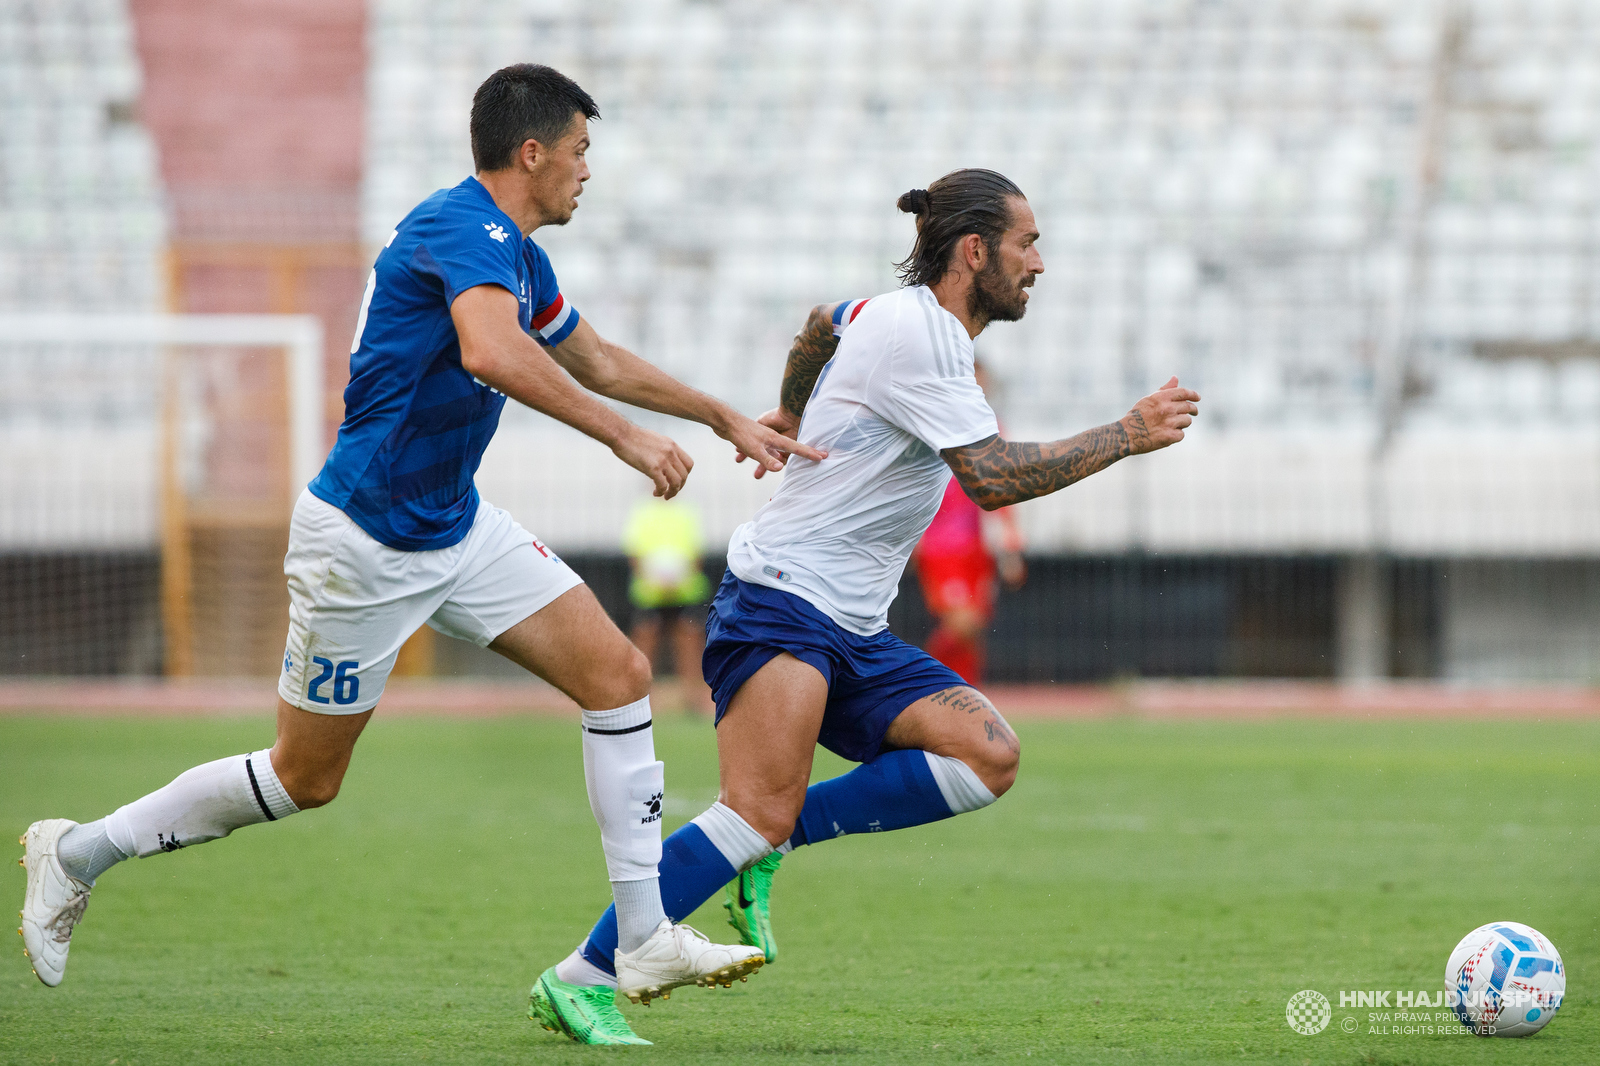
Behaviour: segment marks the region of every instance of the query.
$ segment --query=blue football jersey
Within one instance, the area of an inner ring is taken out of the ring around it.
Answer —
[[[333,450],[309,491],[341,510],[379,542],[402,551],[436,550],[459,543],[469,532],[479,501],[473,478],[496,427],[506,398],[466,372],[449,307],[461,292],[481,284],[497,284],[518,297],[520,325],[549,347],[562,342],[576,327],[579,315],[563,298],[547,255],[521,232],[474,176],[451,189],[438,191],[421,203],[401,222],[378,257],[366,289],[351,352],[350,381],[344,393],[345,413]]]

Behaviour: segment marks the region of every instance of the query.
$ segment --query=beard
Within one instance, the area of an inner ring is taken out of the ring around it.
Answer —
[[[578,192],[563,195],[558,201],[550,205],[550,212],[541,224],[549,226],[565,226],[571,221],[578,206],[577,198],[582,190],[580,185]]]
[[[974,279],[974,284],[969,296],[969,314],[982,321],[1018,321],[1025,315],[1027,304],[1026,288],[1033,276],[1027,275],[1019,282],[1011,282],[1001,270],[997,255]]]

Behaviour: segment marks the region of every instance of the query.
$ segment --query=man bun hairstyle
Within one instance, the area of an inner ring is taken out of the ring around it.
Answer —
[[[917,215],[919,227],[922,216],[928,213],[930,209],[930,197],[927,189],[913,189],[901,195],[897,202],[897,206],[900,211]]]
[[[474,96],[470,120],[471,145],[476,169],[481,172],[498,171],[514,165],[522,146],[529,138],[549,147],[567,132],[577,113],[588,119],[599,119],[599,111],[593,99],[571,79],[546,65],[523,63],[499,69],[481,84]]]
[[[978,234],[992,255],[997,254],[999,242],[1011,223],[1010,198],[1024,196],[1019,187],[1000,173],[988,169],[969,168],[952,171],[923,189],[913,189],[898,197],[898,210],[916,215],[917,237],[910,255],[895,267],[904,285],[934,285],[948,272],[951,254],[957,243],[968,234]]]

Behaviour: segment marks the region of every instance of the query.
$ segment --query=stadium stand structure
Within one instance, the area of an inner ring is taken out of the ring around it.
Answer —
[[[1600,551],[1600,439],[1587,412],[1600,397],[1595,228],[1600,10],[1574,2],[1058,2],[636,4],[374,0],[363,233],[377,243],[417,198],[470,170],[464,123],[472,89],[489,70],[520,59],[547,62],[571,73],[600,100],[591,182],[571,230],[543,234],[569,296],[603,328],[680,375],[756,411],[770,405],[788,337],[810,303],[888,290],[912,227],[891,208],[898,193],[963,164],[995,167],[1020,182],[1040,217],[1046,266],[1026,322],[994,328],[978,345],[1001,379],[1001,409],[1015,435],[1059,434],[1108,419],[1174,372],[1206,394],[1205,414],[1186,445],[1019,509],[1034,550],[1080,556],[1323,557],[1338,658],[1350,676],[1392,671],[1400,586],[1426,587],[1432,613],[1491,616],[1502,607],[1543,632],[1507,559],[1583,558]],[[607,455],[531,418],[512,419],[486,459],[482,480],[489,494],[568,548],[609,548],[632,484]],[[762,497],[702,439],[697,490],[716,534],[726,533]],[[1493,668],[1562,673],[1593,668],[1594,623],[1547,656],[1539,639],[1495,656]],[[1418,620],[1420,641],[1460,639],[1418,669],[1472,674],[1485,659],[1473,626]],[[1429,559],[1466,576],[1446,583]]]
[[[0,620],[0,671],[11,673],[268,673],[279,660],[287,601],[280,572],[292,486],[290,450],[324,450],[321,412],[312,411],[314,440],[291,444],[291,395],[323,395],[320,381],[291,380],[278,349],[286,338],[303,338],[324,333],[308,321],[138,323],[146,342],[108,340],[75,316],[230,311],[323,311],[346,338],[360,290],[360,249],[355,239],[361,99],[359,16],[349,37],[358,69],[336,73],[355,86],[353,121],[310,123],[280,100],[253,98],[280,121],[251,121],[251,69],[229,61],[229,47],[242,48],[310,94],[330,81],[289,69],[261,43],[224,3],[201,12],[161,0],[72,0],[50,3],[0,2],[0,179],[0,315],[56,315],[57,337],[35,320],[0,332],[0,588],[8,609]],[[346,194],[283,183],[284,157],[316,181],[317,153],[292,151],[297,129],[334,140],[349,156]],[[239,178],[242,148],[249,148],[248,178]],[[318,12],[323,23],[338,15],[335,3]]]
[[[508,61],[546,61],[576,76],[601,102],[592,180],[572,227],[542,232],[568,295],[603,331],[752,413],[770,406],[788,339],[811,303],[889,290],[912,228],[891,206],[897,194],[962,164],[1000,168],[1028,190],[1045,232],[1046,267],[1027,319],[980,338],[1013,436],[1057,435],[1111,418],[1173,371],[1206,394],[1205,415],[1185,445],[1019,509],[1035,558],[1031,588],[1002,605],[991,661],[1010,680],[1227,673],[1593,678],[1600,661],[1600,328],[1596,322],[1600,8],[1547,0],[1406,3],[1224,0],[777,3],[347,0],[279,9],[226,0],[198,9],[179,0],[0,1],[0,311],[313,311],[325,322],[330,425],[370,255],[418,198],[469,173],[467,105],[482,76]],[[0,672],[77,673],[173,670],[160,604],[162,379],[148,347],[32,348],[0,341],[0,591]],[[214,634],[218,657],[190,659],[199,672],[271,671],[281,630],[282,470],[260,459],[281,452],[283,380],[272,353],[219,350],[182,387],[198,416],[182,422],[195,521],[185,538],[197,599],[186,624]],[[603,449],[512,405],[480,476],[484,492],[585,566],[597,589],[623,587],[616,536],[641,483]],[[674,428],[699,461],[691,489],[716,539],[769,495],[709,434]],[[919,605],[903,595],[895,623],[914,637]]]
[[[171,310],[186,313],[312,313],[322,319],[325,344],[326,446],[342,412],[339,396],[348,374],[348,346],[370,260],[357,238],[364,107],[364,0],[323,0],[315,4],[264,4],[232,0],[196,5],[185,0],[130,0],[146,83],[139,112],[158,142],[170,225],[166,297]],[[166,527],[183,531],[164,537],[165,570],[189,575],[166,584],[164,626],[167,673],[272,674],[281,662],[288,601],[282,571],[291,502],[300,490],[288,470],[290,393],[282,359],[271,349],[238,347],[205,353],[189,361],[179,400],[201,417],[190,418],[182,515],[167,514]]]
[[[909,246],[910,222],[892,212],[895,194],[959,164],[996,166],[1027,188],[1044,229],[1048,269],[1025,324],[996,328],[979,343],[1004,382],[1007,413],[1017,432],[1056,432],[1112,416],[1171,369],[1209,392],[1200,445],[1145,468],[1150,489],[1189,485],[1176,506],[1134,506],[1133,474],[1103,478],[1090,508],[1066,498],[1032,507],[1035,543],[1056,548],[1145,546],[1189,550],[1348,550],[1383,540],[1399,550],[1559,550],[1600,545],[1593,490],[1572,497],[1590,457],[1530,479],[1516,519],[1446,493],[1417,498],[1415,482],[1466,489],[1478,456],[1460,446],[1461,412],[1475,411],[1474,437],[1548,423],[1552,400],[1574,415],[1597,392],[1592,181],[1596,63],[1583,52],[1598,31],[1586,8],[1570,4],[962,4],[702,5],[421,4],[381,0],[374,9],[366,237],[376,243],[419,196],[471,170],[463,129],[471,89],[485,72],[517,58],[548,60],[596,87],[605,113],[593,153],[597,170],[572,231],[547,235],[568,289],[597,320],[682,374],[756,408],[769,402],[789,331],[809,303],[891,287],[890,265]],[[1388,528],[1367,501],[1365,453],[1386,441]],[[1475,485],[1513,488],[1496,465]],[[1440,426],[1451,443],[1438,455],[1428,445]]]
[[[157,410],[161,385],[148,346],[0,345],[0,599],[0,638],[5,672],[149,672],[160,664],[156,557],[159,511]],[[162,309],[166,223],[154,144],[136,116],[142,80],[126,6],[119,0],[74,0],[45,4],[0,2],[0,280],[0,312],[81,311],[155,312]]]
[[[142,80],[126,6],[119,0],[63,0],[59,3],[34,4],[9,1],[0,5],[0,79],[5,103],[0,137],[0,307],[28,310],[99,309],[127,311],[159,310],[163,302],[161,260],[166,230],[154,144],[136,116]]]

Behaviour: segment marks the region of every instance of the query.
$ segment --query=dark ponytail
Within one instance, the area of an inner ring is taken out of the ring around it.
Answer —
[[[897,206],[900,211],[917,215],[919,227],[923,216],[927,215],[931,208],[930,196],[927,189],[913,189],[901,195],[897,202]]]
[[[932,285],[948,272],[951,254],[956,244],[967,234],[978,233],[993,256],[997,252],[1000,239],[1011,223],[1010,197],[1023,197],[1021,190],[1005,176],[990,170],[970,168],[950,172],[924,189],[913,189],[901,195],[896,203],[900,211],[916,215],[917,240],[909,256],[895,267],[905,285]]]

